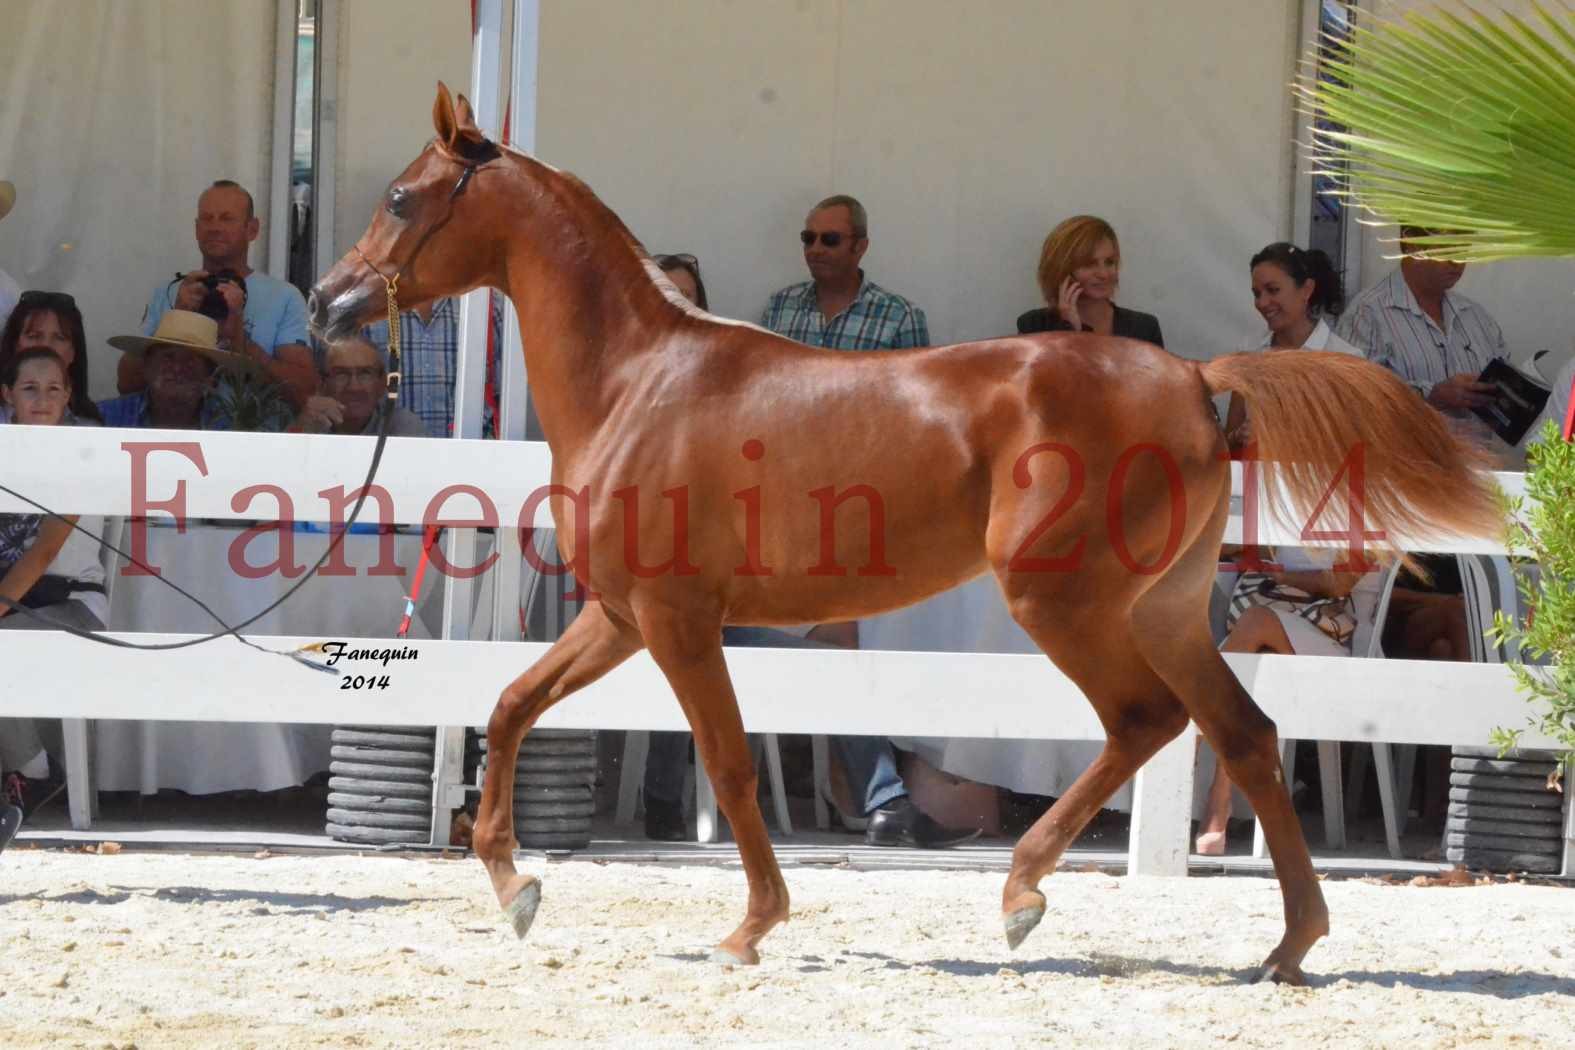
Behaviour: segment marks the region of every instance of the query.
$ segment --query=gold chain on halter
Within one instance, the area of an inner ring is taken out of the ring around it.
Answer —
[[[397,401],[401,379],[401,336],[400,319],[397,298],[397,284],[399,275],[396,273],[392,279],[386,279],[389,368],[386,384],[388,401]]]

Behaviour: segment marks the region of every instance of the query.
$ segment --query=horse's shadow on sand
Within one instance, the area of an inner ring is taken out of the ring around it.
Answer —
[[[357,913],[459,899],[455,898],[366,896],[354,897],[337,894],[289,893],[242,889],[222,889],[186,886],[153,887],[109,887],[103,890],[88,888],[62,893],[44,893],[20,895],[0,895],[0,906],[25,900],[97,906],[120,904],[135,897],[192,904],[253,904],[255,912],[287,911]]]
[[[1258,968],[1235,969],[1180,963],[1162,959],[1138,958],[1099,953],[1089,958],[1050,958],[1003,962],[944,959],[908,962],[874,952],[849,952],[845,955],[882,963],[887,970],[929,969],[959,977],[995,977],[1007,972],[1019,974],[1045,974],[1098,978],[1135,978],[1152,973],[1174,974],[1205,984],[1247,984],[1257,976]],[[1486,970],[1465,970],[1434,974],[1387,970],[1346,970],[1337,972],[1306,974],[1310,988],[1331,988],[1343,982],[1387,988],[1403,987],[1420,991],[1462,993],[1509,1000],[1550,994],[1575,998],[1575,978],[1539,972],[1505,972]]]

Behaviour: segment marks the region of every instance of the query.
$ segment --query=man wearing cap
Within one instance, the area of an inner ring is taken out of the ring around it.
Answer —
[[[173,309],[165,312],[152,336],[112,336],[107,342],[135,362],[138,374],[145,376],[145,389],[98,403],[106,426],[221,430],[232,429],[227,407],[215,390],[214,376],[221,368],[259,372],[262,368],[254,359],[219,347],[219,324],[211,318],[191,311]],[[289,423],[289,409],[279,398],[267,405],[258,429],[279,431]]]
[[[4,270],[0,268],[0,328],[4,325],[20,297],[21,289],[18,283]],[[0,180],[0,220],[4,219],[13,208],[16,197],[15,187],[10,181]]]
[[[194,231],[202,262],[201,268],[154,288],[143,317],[143,335],[152,336],[167,310],[198,311],[209,292],[208,279],[230,272],[244,282],[221,281],[212,290],[222,297],[228,313],[219,331],[219,346],[252,360],[285,389],[292,402],[299,405],[316,390],[317,375],[308,335],[304,298],[295,287],[249,267],[249,247],[259,234],[260,226],[250,193],[232,180],[218,180],[200,195]],[[124,395],[141,389],[145,378],[137,371],[137,359],[131,354],[121,360],[117,385]]]

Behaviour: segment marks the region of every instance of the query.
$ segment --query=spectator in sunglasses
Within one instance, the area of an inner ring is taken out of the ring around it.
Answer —
[[[654,256],[653,260],[684,297],[702,309],[709,311],[708,299],[700,273],[698,261],[694,255],[681,253]]]
[[[102,422],[100,411],[88,395],[88,367],[86,341],[82,315],[73,298],[63,293],[28,291],[21,295],[0,333],[0,374],[5,374],[18,356],[32,350],[42,349],[51,351],[61,360],[70,381],[70,397],[64,423]],[[0,422],[7,418],[8,409],[0,406]]]
[[[1020,334],[1050,331],[1088,332],[1142,340],[1164,346],[1159,321],[1153,316],[1116,305],[1121,261],[1119,242],[1111,225],[1099,217],[1080,215],[1061,222],[1043,242],[1037,273],[1038,284],[1048,306],[1027,311],[1016,320]]]
[[[772,331],[808,345],[841,350],[879,350],[927,346],[931,341],[924,312],[911,302],[867,279],[860,264],[870,245],[865,207],[852,196],[836,195],[819,202],[807,217],[799,238],[811,280],[782,289],[770,297],[761,324]]]
[[[296,420],[288,429],[292,432],[377,435],[380,424],[377,410],[384,398],[387,375],[386,365],[378,348],[363,337],[353,337],[328,346],[320,393],[309,398]],[[388,433],[395,437],[427,437],[427,429],[421,418],[409,410],[395,406]]]
[[[863,204],[849,195],[836,195],[820,201],[808,215],[799,238],[811,280],[782,289],[770,298],[761,322],[764,328],[808,345],[838,350],[886,350],[927,346],[931,342],[924,313],[917,305],[867,279],[860,264],[870,245],[867,214]],[[864,823],[868,845],[943,847],[971,839],[977,830],[944,827],[915,806],[897,769],[895,752],[888,739],[872,736],[839,736],[830,739],[846,774],[852,810],[843,819],[852,828]],[[816,625],[805,638],[806,643],[858,649],[858,622]]]

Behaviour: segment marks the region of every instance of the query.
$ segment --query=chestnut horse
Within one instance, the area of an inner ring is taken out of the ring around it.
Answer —
[[[552,511],[564,560],[597,596],[539,661],[503,689],[487,728],[488,765],[473,842],[507,917],[524,937],[541,896],[538,879],[515,871],[511,809],[513,772],[522,738],[543,712],[645,647],[672,686],[735,837],[748,883],[747,915],[713,955],[725,963],[756,963],[759,940],[789,915],[788,895],[756,800],[757,778],[722,650],[722,626],[844,621],[897,609],[993,570],[1016,620],[1093,704],[1108,736],[1100,757],[1017,844],[1002,898],[1007,941],[1014,947],[1041,921],[1047,902],[1037,886],[1105,799],[1194,719],[1260,817],[1283,893],[1286,929],[1258,976],[1300,982],[1303,955],[1328,929],[1327,911],[1282,774],[1274,728],[1215,651],[1207,612],[1229,505],[1231,474],[1211,396],[1229,390],[1245,397],[1263,458],[1283,463],[1289,510],[1306,512],[1330,485],[1353,447],[1366,448],[1366,523],[1410,536],[1498,530],[1493,493],[1439,417],[1393,375],[1358,358],[1309,352],[1230,355],[1199,364],[1129,339],[1059,333],[886,353],[830,353],[707,314],[684,301],[617,217],[580,180],[485,139],[462,95],[457,106],[440,83],[433,114],[436,137],[391,185],[365,235],[314,288],[308,312],[326,339],[346,335],[385,309],[385,278],[395,278],[405,309],[485,285],[507,292],[518,312],[529,377],[552,458]]]

